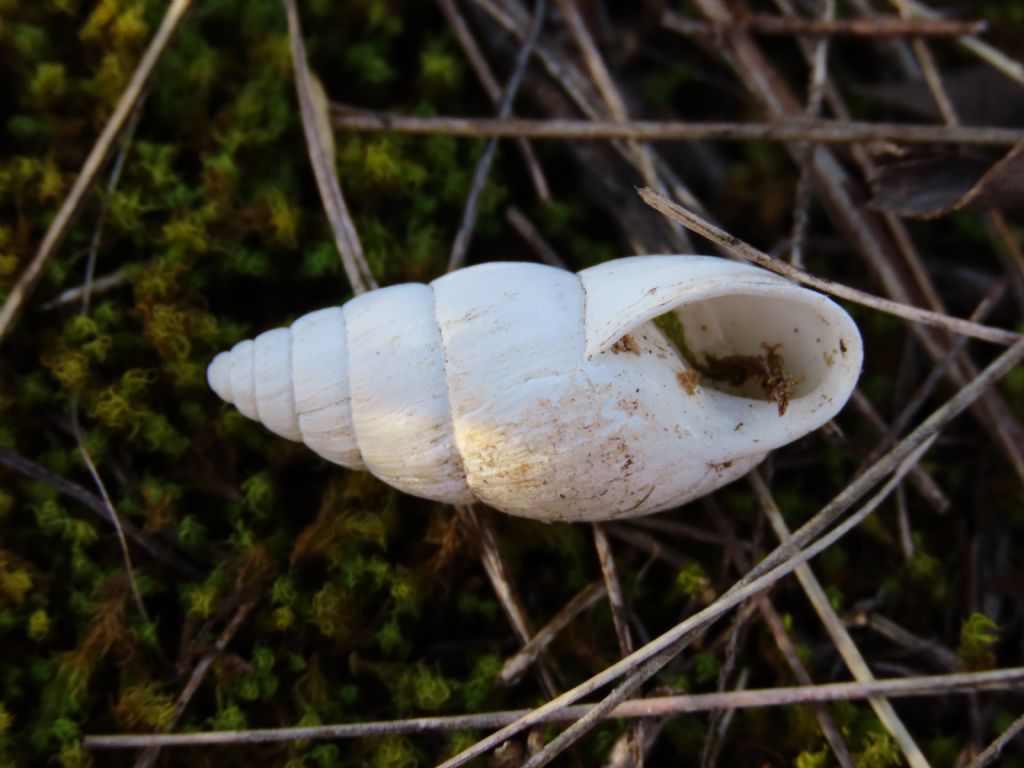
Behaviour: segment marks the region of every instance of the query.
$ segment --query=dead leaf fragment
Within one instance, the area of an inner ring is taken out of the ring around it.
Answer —
[[[980,210],[1024,208],[1024,139],[1003,157],[994,162],[989,158],[933,154],[898,160],[883,165],[874,182],[874,196],[870,205],[876,209],[907,218],[933,219],[962,210]]]
[[[987,65],[977,65],[950,72],[943,72],[944,87],[963,125],[1013,127],[1024,126],[1024,90],[1020,84]],[[937,121],[943,119],[927,82],[923,79],[873,84],[864,84],[853,87],[856,93],[870,98],[882,105],[899,110],[918,119]]]

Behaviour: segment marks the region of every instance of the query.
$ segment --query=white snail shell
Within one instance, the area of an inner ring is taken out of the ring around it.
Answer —
[[[862,340],[850,316],[831,300],[751,265],[705,256],[645,256],[611,261],[576,274],[533,263],[491,263],[459,270],[430,283],[389,286],[299,318],[290,328],[273,329],[218,355],[208,368],[208,383],[219,396],[281,436],[304,443],[324,458],[352,469],[366,469],[403,492],[448,503],[482,502],[511,514],[546,520],[603,520],[647,514],[676,506],[738,478],[775,449],[821,426],[844,406],[861,372]],[[763,356],[766,344],[778,349],[796,386],[785,413],[761,391],[703,380],[651,320],[671,310],[680,319],[691,354]]]

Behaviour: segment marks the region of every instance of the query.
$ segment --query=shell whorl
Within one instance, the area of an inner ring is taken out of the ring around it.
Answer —
[[[261,422],[279,436],[302,442],[328,460],[353,469],[366,468],[357,444],[352,421],[345,326],[342,308],[326,308],[303,316],[289,328],[278,328],[237,344],[231,350],[218,354],[208,368],[207,377],[211,388],[224,400],[235,405],[244,416]]]
[[[433,290],[427,285],[401,285],[379,290],[339,306],[301,316],[290,328],[276,329],[239,343],[213,360],[207,374],[209,385],[222,399],[235,405],[242,414],[261,423],[280,436],[302,442],[327,460],[352,469],[367,469],[391,485],[412,494],[457,503],[471,503],[474,499],[465,480],[461,458],[455,445],[440,333],[434,314]]]

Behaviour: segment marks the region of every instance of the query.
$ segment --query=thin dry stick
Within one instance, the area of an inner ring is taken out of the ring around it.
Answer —
[[[174,34],[192,4],[192,0],[171,0],[158,29],[146,50],[99,137],[89,153],[68,194],[51,223],[37,251],[10,291],[0,311],[0,343],[5,339],[43,274],[45,267],[60,245],[103,167],[111,155],[121,134],[157,65],[165,52]]]
[[[939,69],[926,43],[920,36],[915,36],[910,43],[922,72],[945,123],[949,125],[959,125],[960,121],[955,108],[951,100],[943,87]],[[890,0],[890,4],[896,7],[902,18],[911,20],[914,12],[906,0]]]
[[[1010,742],[1024,732],[1024,714],[1016,720],[972,761],[967,768],[982,768],[991,764],[1000,757],[1004,749],[1008,746]]]
[[[565,23],[575,43],[580,50],[591,79],[614,120],[623,124],[630,119],[625,101],[614,81],[610,72],[578,8],[575,0],[558,0],[558,5]],[[628,144],[629,150],[634,157],[636,166],[645,183],[664,192],[666,187],[661,181],[655,168],[655,159],[650,147],[631,140]],[[679,248],[688,252],[692,250],[692,245],[684,229],[674,226],[675,233],[679,239]]]
[[[175,702],[173,717],[167,727],[168,731],[177,724],[189,703],[203,681],[215,658],[223,653],[242,624],[255,606],[255,601],[250,600],[242,603],[215,642],[213,648],[204,655],[193,669],[188,681]],[[161,747],[157,745],[150,745],[138,756],[133,768],[149,768],[159,755]]]
[[[909,651],[926,655],[936,664],[950,672],[959,670],[962,665],[956,654],[950,649],[935,641],[919,637],[882,615],[859,612],[844,620],[845,625],[853,627],[866,627]]]
[[[72,396],[70,407],[70,417],[72,430],[79,452],[97,487],[115,530],[133,597],[141,617],[148,624],[150,619],[135,578],[131,556],[122,522],[118,513],[112,502],[102,479],[85,443],[79,421],[79,393],[76,389]],[[104,200],[91,239],[81,299],[80,315],[88,315],[94,273],[108,209]],[[108,194],[113,192],[118,182],[127,156],[130,139],[138,123],[144,96],[137,101],[124,134],[125,140],[111,170],[107,185]]]
[[[795,208],[789,260],[796,267],[803,268],[803,245],[809,220],[809,208],[811,200],[813,173],[813,160],[814,144],[804,143],[797,149],[801,159],[799,164],[800,170],[795,197]],[[828,79],[828,63],[829,41],[828,37],[823,37],[816,42],[811,56],[812,64],[807,103],[803,113],[808,120],[819,117]],[[821,19],[830,20],[835,17],[835,0],[824,0]]]
[[[95,284],[94,275],[105,226],[109,210],[108,199],[115,189],[120,179],[127,157],[131,139],[137,127],[145,100],[145,93],[139,99],[132,112],[129,122],[124,131],[124,139],[122,147],[116,157],[106,187],[107,197],[102,202],[90,242],[86,270],[81,293],[81,314],[88,314],[91,298]]]
[[[492,137],[478,161],[471,184],[462,219],[452,247],[448,264],[448,271],[453,271],[464,264],[473,231],[481,197],[486,183],[497,147],[497,139]],[[536,0],[531,28],[517,56],[513,72],[504,90],[498,110],[498,119],[506,119],[509,115],[541,31],[546,11],[546,0]]]
[[[886,431],[882,439],[868,454],[863,463],[869,465],[896,441],[898,435],[904,431],[944,377],[948,368],[954,363],[956,358],[965,348],[969,338],[961,337],[951,347],[943,359],[931,369],[925,379],[913,393]],[[970,320],[976,322],[983,321],[1002,296],[1006,286],[1006,280],[1000,279],[995,282],[990,290],[971,314]]]
[[[900,486],[896,492],[896,498],[898,514],[898,523],[899,539],[905,560],[909,562],[914,558],[915,552],[915,547],[912,535],[912,529],[906,491],[905,486]]]
[[[528,715],[480,741],[443,764],[443,768],[454,768],[469,761],[537,722],[536,718],[557,710],[597,690],[622,675],[634,670],[632,677],[592,710],[593,717],[587,716],[552,742],[553,751],[544,750],[537,758],[547,759],[593,725],[595,721],[686,647],[692,636],[748,597],[762,590],[838,539],[853,525],[877,506],[900,480],[904,471],[913,464],[910,459],[926,440],[936,434],[980,397],[993,383],[1004,376],[1024,359],[1024,338],[992,362],[992,363],[866,472],[854,480],[793,536],[787,544],[779,546],[714,603],[671,629],[642,648],[581,684],[534,710]],[[857,514],[828,534],[801,550],[894,469],[898,472]]]
[[[648,205],[744,259],[783,276],[821,291],[911,321],[998,344],[1009,345],[1021,340],[1021,335],[1007,330],[991,327],[880,297],[813,275],[772,257],[704,220],[695,214],[668,200],[650,188],[643,188],[637,192]]]
[[[986,30],[987,24],[982,20],[968,21],[940,18],[931,19],[919,18],[912,19],[885,17],[835,19],[831,18],[806,19],[754,14],[726,23],[707,22],[683,17],[673,11],[665,11],[660,21],[664,27],[683,35],[719,37],[730,32],[741,31],[764,35],[831,37],[840,36],[867,37],[898,37],[915,36],[938,37],[959,37],[980,34]]]
[[[651,718],[715,710],[783,706],[821,702],[865,699],[874,696],[893,698],[946,695],[956,693],[1010,690],[1024,682],[1024,666],[993,671],[882,680],[867,684],[854,682],[655,697],[626,701],[608,714],[612,718]],[[223,731],[181,734],[101,734],[86,736],[82,745],[87,749],[136,749],[149,746],[178,747],[271,743],[309,739],[343,739],[445,732],[497,727],[510,723],[529,711],[521,709],[469,715],[440,716],[388,721],[283,728]],[[577,718],[591,710],[593,705],[578,705],[565,708],[542,719],[546,723],[566,722]]]
[[[624,122],[604,120],[451,117],[422,117],[358,109],[345,104],[331,103],[330,122],[337,129],[352,132],[375,132],[473,137],[548,139],[583,141],[618,139],[677,142],[682,141],[808,141],[823,144],[838,144],[884,142],[911,144],[954,144],[966,146],[1010,147],[1020,141],[1020,129],[968,126],[951,127],[927,124],[791,119],[769,122],[660,121],[637,120]]]
[[[930,503],[935,511],[941,514],[947,511],[952,503],[929,473],[918,465],[911,471],[910,478],[924,498]],[[879,414],[876,408],[857,387],[851,397],[850,404],[858,411],[866,425],[873,431],[884,437],[889,432],[889,428]]]
[[[602,598],[606,593],[606,588],[602,584],[595,582],[586,587],[578,593],[555,614],[552,619],[522,646],[519,651],[505,662],[495,681],[502,685],[510,685],[517,681],[535,661],[541,653],[567,625],[581,613]]]
[[[593,523],[592,528],[593,538],[607,593],[615,631],[621,656],[628,656],[634,649],[624,598],[611,547],[601,523]],[[626,741],[625,748],[630,757],[631,768],[644,768],[644,729],[638,724],[633,724],[622,737]]]
[[[761,613],[779,649],[800,685],[813,685],[813,681],[784,625],[783,621],[767,597],[762,595],[756,598]],[[855,764],[841,732],[826,707],[819,703],[814,706],[815,714],[826,740],[829,744],[841,768],[854,768]]]
[[[718,673],[716,687],[718,691],[724,691],[736,665],[740,636],[743,629],[753,617],[756,610],[756,598],[734,614],[728,628],[722,633],[725,637],[724,659]],[[716,710],[708,717],[707,733],[701,753],[700,768],[713,768],[717,763],[721,748],[734,714],[734,710]],[[747,669],[743,669],[733,689],[740,690],[746,688]]]
[[[129,272],[123,268],[112,273],[92,280],[88,286],[88,295],[93,296],[113,290],[126,284],[129,279]],[[40,309],[47,310],[56,309],[74,303],[81,303],[86,293],[86,284],[64,290],[50,301],[42,305]]]
[[[832,607],[825,591],[809,566],[805,564],[796,568],[796,575],[807,597],[824,625],[826,630],[857,682],[872,682],[874,677],[862,655]],[[928,762],[904,724],[888,701],[881,698],[872,697],[868,702],[883,725],[899,746],[911,768],[928,768]],[[763,511],[781,543],[788,541],[790,533],[766,484],[758,471],[754,470],[747,476]],[[935,440],[933,436],[925,445],[925,450]]]
[[[498,81],[464,18],[453,0],[435,0],[456,37],[487,95],[496,106],[501,103],[502,89]],[[543,171],[530,143],[525,139],[517,139],[516,143],[521,153],[538,197],[543,204],[551,202],[550,189]]]
[[[574,0],[557,0],[559,10],[573,40],[582,53],[583,59],[591,78],[615,121],[624,122],[628,120],[628,112],[624,101],[598,49]]]
[[[620,650],[623,656],[627,655],[633,651],[633,644],[620,582],[618,577],[613,554],[602,524],[594,523],[592,529],[594,543],[608,595],[615,630]]]
[[[0,465],[31,479],[46,484],[60,493],[76,500],[105,522],[114,526],[115,522],[104,500],[84,487],[66,479],[0,445]],[[120,521],[122,532],[143,551],[189,578],[199,578],[203,575],[198,569],[182,560],[170,550],[158,543],[147,538],[129,521]]]
[[[308,151],[324,210],[331,225],[344,270],[354,293],[359,294],[376,288],[377,284],[367,264],[357,232],[348,210],[336,172],[333,139],[330,128],[327,101],[309,68],[298,12],[295,0],[282,0],[287,14],[290,46],[296,91]]]
[[[969,50],[982,60],[1008,77],[1024,85],[1024,64],[1011,58],[996,48],[974,36],[966,36],[957,41],[961,46]],[[917,16],[926,19],[936,19],[941,18],[937,12],[917,0],[910,0],[911,7]]]
[[[568,269],[567,265],[534,225],[517,207],[509,205],[506,209],[506,220],[531,247],[541,260],[553,266],[564,269]]]
[[[716,722],[713,718],[710,729],[712,732],[702,752],[701,768],[713,768],[717,763],[727,733],[736,713],[735,709],[713,711],[712,718],[719,716]],[[740,672],[734,691],[739,692],[744,691],[749,675],[749,670],[745,668]]]
[[[812,685],[813,681],[798,653],[789,633],[767,594],[761,594],[754,597],[754,603],[773,637],[778,648],[797,681],[802,686]],[[824,705],[819,703],[812,706],[822,732],[830,746],[841,768],[854,768],[854,762],[840,730]],[[750,568],[750,562],[746,552],[741,550],[732,525],[716,504],[708,502],[716,528],[725,534],[727,550],[734,564],[740,572],[747,572]]]
[[[71,427],[80,454],[99,492],[109,520],[114,527],[129,583],[137,609],[144,622],[149,625],[151,621],[136,581],[125,529],[85,443],[78,419],[78,392],[72,395],[71,412]]]
[[[517,592],[510,578],[499,548],[495,533],[486,508],[480,516],[472,505],[456,505],[457,514],[475,534],[481,548],[481,560],[492,587],[507,616],[518,639],[524,645],[528,644],[534,633]],[[558,688],[551,669],[542,660],[537,667],[537,672],[543,687],[549,695],[554,695]]]
[[[669,546],[659,539],[647,533],[626,525],[616,524],[607,525],[607,531],[616,538],[634,547],[646,552],[654,558],[662,560],[675,568],[681,568],[692,562],[692,558],[688,558],[677,550]]]

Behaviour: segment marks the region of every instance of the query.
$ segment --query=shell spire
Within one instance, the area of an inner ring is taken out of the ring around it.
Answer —
[[[228,352],[219,354],[209,366],[207,374],[208,383],[221,398],[233,404],[246,416],[259,421],[276,434],[294,441],[301,441],[303,437],[297,419],[292,382],[291,353],[291,337],[288,329],[279,328],[262,334],[255,339],[241,342]]]
[[[207,368],[207,383],[219,398],[230,404],[234,404],[230,378],[231,356],[230,350],[218,353]]]
[[[356,443],[350,405],[344,319],[340,308],[328,308],[302,317],[289,328],[278,328],[237,344],[229,351],[218,354],[207,368],[207,380],[214,392],[248,418],[259,421],[276,434],[291,440],[303,442],[326,459],[353,469],[363,469],[364,465]]]

